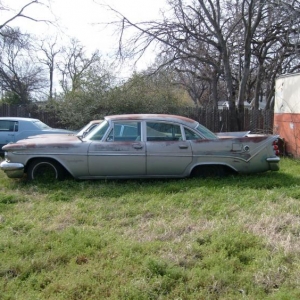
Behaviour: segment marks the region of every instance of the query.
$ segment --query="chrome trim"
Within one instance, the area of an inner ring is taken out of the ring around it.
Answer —
[[[267,162],[273,163],[277,163],[281,160],[280,159],[279,157],[272,157],[274,158],[269,158],[265,159],[267,160]]]
[[[0,165],[0,169],[4,171],[9,178],[19,178],[23,177],[24,173],[24,165],[20,163],[12,163],[5,161],[3,161]]]

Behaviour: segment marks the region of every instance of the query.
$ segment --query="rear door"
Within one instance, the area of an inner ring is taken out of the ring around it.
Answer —
[[[159,175],[157,176],[171,175],[178,176],[183,174],[187,167],[192,161],[192,152],[190,142],[183,140],[182,129],[180,125],[171,123],[161,122],[146,122],[146,136],[147,140],[146,144],[147,150],[147,175]]]

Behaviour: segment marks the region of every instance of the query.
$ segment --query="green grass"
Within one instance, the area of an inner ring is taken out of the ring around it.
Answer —
[[[300,299],[300,161],[282,158],[280,171],[248,176],[237,176],[218,179],[147,180],[121,181],[80,181],[70,180],[50,184],[36,183],[9,179],[0,172],[0,299],[137,299],[296,299]]]

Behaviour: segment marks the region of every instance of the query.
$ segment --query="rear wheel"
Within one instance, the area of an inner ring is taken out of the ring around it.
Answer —
[[[62,180],[64,179],[64,175],[65,173],[63,167],[58,163],[52,160],[48,159],[44,159],[40,158],[42,159],[36,159],[31,162],[28,167],[27,172],[27,176],[28,180],[40,180],[47,181]]]
[[[226,171],[224,167],[220,165],[203,165],[195,168],[192,173],[192,177],[198,177],[202,178],[211,177],[222,177],[226,175]]]

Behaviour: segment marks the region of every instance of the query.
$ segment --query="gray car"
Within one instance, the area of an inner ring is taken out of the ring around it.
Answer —
[[[26,139],[4,146],[5,158],[0,167],[10,178],[20,178],[27,173],[27,178],[31,180],[51,175],[50,169],[55,179],[63,179],[67,173],[77,179],[122,178],[181,178],[191,176],[200,176],[221,175],[232,172],[245,174],[279,170],[279,162],[277,141],[279,137],[271,135],[243,135],[239,137],[225,136],[219,137],[197,122],[191,119],[179,116],[158,114],[130,114],[124,115],[107,116],[100,124],[84,137],[70,136],[58,139],[48,137],[47,139],[35,138]]]

